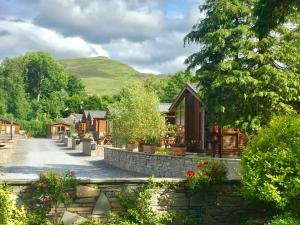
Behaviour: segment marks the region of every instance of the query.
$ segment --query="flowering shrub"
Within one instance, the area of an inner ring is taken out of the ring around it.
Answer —
[[[224,161],[223,160],[215,159],[206,159],[204,160],[200,160],[196,162],[197,170],[195,171],[191,170],[187,171],[186,175],[187,179],[187,186],[191,189],[195,189],[201,187],[201,186],[210,184],[219,183],[227,179],[227,169]]]
[[[57,219],[57,209],[60,203],[66,205],[72,202],[72,197],[67,191],[76,187],[78,183],[73,172],[69,171],[64,174],[59,173],[50,171],[52,172],[47,172],[39,174],[39,180],[32,183],[34,196],[37,201],[42,206],[43,210],[49,209],[54,206],[55,214],[55,219]]]

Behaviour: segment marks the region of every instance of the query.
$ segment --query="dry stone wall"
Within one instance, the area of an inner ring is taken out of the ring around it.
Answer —
[[[153,190],[152,203],[152,207],[158,211],[174,211],[188,216],[195,219],[199,224],[216,225],[234,225],[243,224],[243,219],[250,214],[255,214],[257,210],[261,211],[263,209],[252,204],[242,198],[239,189],[239,182],[235,181],[231,181],[221,185],[194,192],[186,189],[182,180],[174,179],[154,179],[155,182],[167,181],[173,183],[180,184],[175,188],[165,188]],[[86,218],[100,219],[105,220],[110,212],[118,212],[122,210],[120,203],[116,197],[116,193],[125,188],[135,188],[139,185],[145,184],[146,179],[125,179],[121,180],[90,180],[80,181],[80,184],[74,192],[69,193],[75,195],[75,199],[73,203],[67,207],[68,212],[76,213]],[[34,207],[34,203],[31,197],[32,195],[31,181],[9,181],[12,190],[19,198],[19,202]],[[59,209],[61,216],[66,209],[61,206]],[[252,223],[256,225],[261,223]]]
[[[139,173],[144,174],[149,176],[175,178],[185,178],[187,170],[197,170],[195,163],[195,156],[192,155],[182,156],[164,155],[148,154],[140,152],[133,152],[125,150],[118,148],[109,147],[105,147],[104,152],[104,161],[111,165],[125,170]],[[232,159],[224,158],[223,160],[227,162],[228,172],[228,180],[240,180],[238,175],[240,168],[240,160],[236,159]]]

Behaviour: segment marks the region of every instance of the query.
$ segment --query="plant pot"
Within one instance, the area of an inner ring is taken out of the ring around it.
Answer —
[[[138,152],[138,144],[127,144],[127,150],[129,151]]]
[[[186,154],[187,148],[188,147],[176,147],[174,146],[170,149],[172,149],[172,154],[176,156],[184,156]]]
[[[155,146],[151,145],[143,145],[143,152],[146,153],[154,154],[155,152]]]

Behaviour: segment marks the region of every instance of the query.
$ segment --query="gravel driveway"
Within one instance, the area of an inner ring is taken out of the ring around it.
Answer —
[[[94,178],[98,179],[105,178],[123,178],[146,177],[142,175],[122,170],[111,166],[105,163],[102,156],[94,157],[84,156],[81,150],[71,150],[63,146],[63,144],[56,140],[41,138],[34,138],[30,139],[19,139],[15,152],[13,153],[11,162],[4,164],[0,164],[0,179],[4,180],[17,179],[33,179],[37,178],[37,174],[44,171],[54,170],[63,172],[69,170],[74,171],[79,178]]]

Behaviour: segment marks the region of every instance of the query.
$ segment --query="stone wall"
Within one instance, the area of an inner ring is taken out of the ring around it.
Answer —
[[[243,220],[249,215],[256,214],[257,210],[262,210],[262,208],[258,207],[243,199],[240,194],[238,181],[230,181],[224,184],[194,192],[187,190],[182,183],[184,181],[177,179],[155,179],[154,182],[169,181],[180,185],[175,188],[166,188],[157,190],[153,190],[152,207],[160,212],[165,211],[174,211],[188,216],[195,219],[199,224],[210,225],[238,225],[243,224]],[[115,194],[125,188],[135,188],[139,185],[145,184],[146,179],[124,179],[122,180],[81,180],[75,192],[75,198],[74,203],[67,207],[68,212],[76,213],[84,217],[89,218],[106,219],[109,212],[117,212],[123,210]],[[12,190],[19,198],[19,202],[33,207],[31,181],[9,181]],[[59,212],[63,213],[66,209],[60,206]],[[260,223],[252,223],[255,224],[262,224]]]
[[[140,152],[133,152],[117,148],[109,147],[104,148],[104,160],[109,164],[122,169],[143,174],[150,176],[152,175],[156,177],[181,178],[185,178],[187,170],[196,170],[195,162],[195,156],[191,155],[184,156],[162,155],[148,154]],[[228,180],[239,180],[238,172],[240,169],[240,160],[236,159],[232,159],[224,158],[223,160],[227,162],[228,172]]]

